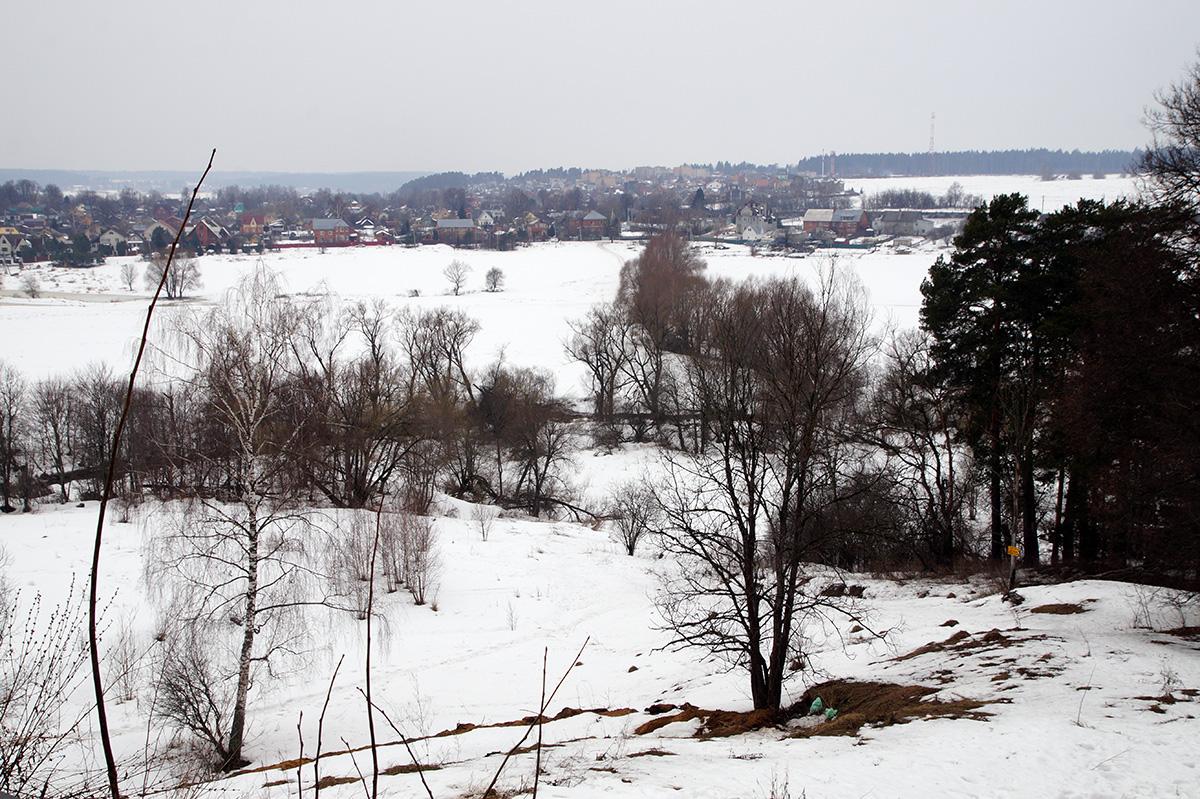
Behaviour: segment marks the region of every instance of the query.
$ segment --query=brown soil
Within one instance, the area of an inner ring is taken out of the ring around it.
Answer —
[[[812,687],[792,709],[792,715],[800,715],[806,712],[815,698],[820,697],[827,708],[835,708],[838,712],[834,719],[795,733],[793,737],[805,737],[835,735],[855,735],[863,725],[884,726],[902,723],[919,718],[964,718],[976,720],[986,720],[990,714],[978,710],[988,703],[971,700],[959,700],[948,702],[927,698],[938,689],[916,685],[903,685],[887,683],[836,680]]]
[[[1087,612],[1085,608],[1078,604],[1072,603],[1054,603],[1032,608],[1029,612],[1037,614],[1062,615],[1069,615]]]

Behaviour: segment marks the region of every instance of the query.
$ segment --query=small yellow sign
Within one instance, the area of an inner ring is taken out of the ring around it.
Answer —
[[[1020,551],[1018,547],[1014,546],[1009,546],[1007,549],[1007,554],[1013,557],[1017,557],[1020,555]]]

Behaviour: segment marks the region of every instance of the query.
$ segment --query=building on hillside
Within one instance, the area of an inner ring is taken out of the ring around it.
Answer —
[[[242,215],[241,220],[240,231],[243,236],[254,238],[261,236],[265,229],[266,224],[265,215]]]
[[[120,247],[126,243],[127,237],[118,230],[111,228],[107,228],[98,238],[97,243],[102,247],[107,247],[112,252],[118,252]]]
[[[189,245],[197,250],[206,250],[211,247],[220,247],[229,237],[229,233],[224,227],[214,221],[207,218],[203,218],[185,233],[185,238]]]
[[[864,235],[870,226],[867,213],[861,209],[845,209],[834,212],[830,225],[832,231],[837,237],[852,238]]]
[[[437,241],[444,243],[458,244],[469,243],[473,240],[475,228],[475,222],[471,219],[436,219]]]
[[[525,226],[526,236],[529,241],[543,241],[549,238],[549,225],[542,220],[531,214],[527,214],[527,219]]]
[[[320,247],[339,246],[350,246],[353,242],[353,228],[342,219],[313,219],[311,225],[315,244]]]
[[[5,227],[0,227],[0,262],[7,263],[12,263],[19,257],[18,252],[25,243],[25,237],[15,227],[7,226]]]
[[[802,224],[805,232],[813,234],[831,230],[833,218],[835,212],[831,209],[824,209],[817,208],[807,210],[803,218]]]
[[[876,233],[882,235],[907,236],[917,235],[917,227],[923,217],[922,211],[914,210],[884,210],[873,215],[872,226]]]

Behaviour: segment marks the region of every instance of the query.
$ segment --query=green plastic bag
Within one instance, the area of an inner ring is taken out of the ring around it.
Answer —
[[[829,708],[825,710],[825,716],[827,721],[832,721],[837,714],[837,710],[833,708]]]
[[[824,709],[824,704],[821,698],[818,697],[810,704],[809,715],[816,715],[822,713]]]

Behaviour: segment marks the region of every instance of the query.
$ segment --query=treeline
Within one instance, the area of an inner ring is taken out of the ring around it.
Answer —
[[[424,514],[436,489],[538,514],[570,506],[561,467],[573,443],[567,408],[556,396],[550,373],[496,362],[479,375],[469,376],[463,358],[480,325],[462,312],[439,308],[416,313],[392,309],[381,301],[340,309],[327,297],[299,305],[283,298],[271,274],[258,272],[225,304],[170,331],[173,362],[189,364],[186,370],[134,393],[128,430],[116,455],[119,496],[130,504],[152,495],[163,499],[236,496],[246,483],[246,472],[273,463],[268,494],[343,508],[363,508],[384,494],[403,495],[405,509]],[[123,382],[100,365],[73,376],[28,382],[14,368],[0,363],[0,484],[5,510],[26,509],[55,492],[61,500],[98,497],[112,452],[112,436],[122,408]]]
[[[882,568],[902,564],[941,568],[964,558],[1001,558],[1015,545],[1028,566],[1046,561],[1142,568],[1195,580],[1200,563],[1200,511],[1196,451],[1200,451],[1196,404],[1182,399],[1200,391],[1200,304],[1193,257],[1177,244],[1191,223],[1189,214],[1139,205],[1083,202],[1039,222],[1022,196],[1005,196],[973,212],[951,258],[939,260],[923,287],[922,329],[879,343],[881,359],[866,342],[864,299],[836,275],[826,274],[815,289],[788,280],[734,284],[706,279],[703,263],[678,239],[657,238],[622,271],[619,295],[575,323],[569,353],[589,369],[594,414],[612,439],[653,440],[701,460],[753,445],[753,457],[742,452],[741,462],[801,475],[810,496],[777,496],[778,487],[730,490],[756,493],[758,503],[778,502],[776,524],[797,513],[808,525],[801,538],[807,559],[850,568]],[[838,402],[819,410],[814,388],[835,381]],[[809,461],[783,469],[776,464],[798,448]],[[872,350],[846,367],[835,355],[846,350]],[[808,426],[803,442],[789,437]]]
[[[1096,152],[1053,150],[1041,148],[1024,150],[935,152],[931,157],[929,153],[838,153],[834,156],[814,156],[800,160],[796,168],[800,172],[830,173],[835,171],[838,176],[853,177],[899,175],[903,176],[988,174],[993,175],[1065,175],[1122,174],[1132,171],[1141,151],[1107,150]]]
[[[949,209],[973,209],[984,202],[980,196],[967,193],[959,182],[953,182],[942,196],[938,197],[929,192],[915,189],[888,189],[872,194],[865,194],[862,201],[863,208],[868,210],[895,209],[908,209],[925,210],[942,208]]]

